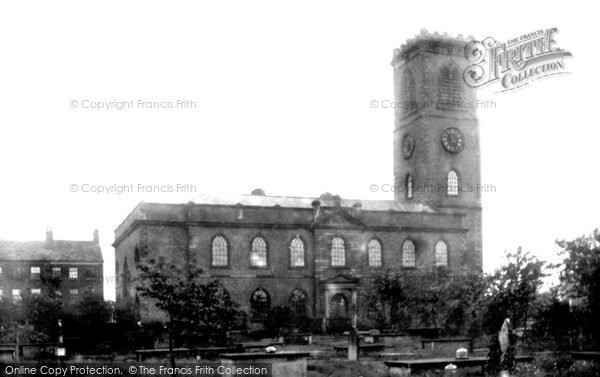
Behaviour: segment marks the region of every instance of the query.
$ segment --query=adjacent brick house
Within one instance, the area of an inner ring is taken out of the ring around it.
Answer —
[[[115,231],[116,268],[118,279],[117,300],[134,300],[140,304],[142,321],[161,319],[163,314],[137,296],[136,264],[140,259],[162,256],[182,265],[194,259],[203,269],[206,279],[219,278],[239,305],[252,316],[265,307],[282,305],[322,322],[324,330],[332,320],[351,318],[354,313],[361,324],[369,325],[369,315],[365,303],[360,301],[374,273],[390,269],[399,272],[416,269],[446,268],[455,271],[482,271],[479,130],[474,107],[459,106],[462,101],[476,101],[475,92],[464,84],[461,73],[468,63],[463,54],[466,40],[424,33],[394,52],[394,78],[397,107],[394,134],[394,200],[364,200],[344,199],[327,193],[317,197],[291,197],[269,196],[259,188],[249,195],[229,196],[202,196],[186,204],[139,203]]]
[[[52,289],[66,299],[73,299],[84,293],[89,292],[103,296],[103,261],[99,241],[99,235],[96,229],[93,241],[54,240],[52,231],[46,231],[46,241],[27,241],[23,242],[0,240],[0,296],[3,300],[7,299],[18,300],[25,294],[44,294],[48,289]]]

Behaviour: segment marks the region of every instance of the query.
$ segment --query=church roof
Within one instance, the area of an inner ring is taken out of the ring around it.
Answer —
[[[102,263],[101,247],[93,241],[79,241],[63,240],[41,241],[16,241],[0,240],[0,260],[5,261],[59,261],[64,262],[68,261],[75,262],[93,262]]]
[[[264,195],[251,195],[203,194],[194,198],[192,201],[197,204],[222,205],[233,205],[240,204],[244,206],[272,207],[277,205],[282,207],[293,208],[311,208],[314,201],[317,200],[325,207],[331,207],[335,206],[335,199],[328,194],[324,194],[319,197],[270,196]],[[388,211],[392,210],[402,212],[436,212],[433,208],[425,204],[417,202],[403,202],[392,200],[369,200],[347,199],[340,199],[340,207],[353,207],[356,203],[360,203],[362,210],[373,211]]]

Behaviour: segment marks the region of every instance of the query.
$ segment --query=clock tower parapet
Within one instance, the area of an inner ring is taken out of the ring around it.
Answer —
[[[465,46],[475,38],[471,36],[466,38],[461,35],[457,37],[452,37],[447,34],[430,33],[423,29],[420,34],[409,40],[399,48],[395,49],[391,63],[394,69],[394,93],[397,104],[395,112],[396,128],[411,122],[414,118],[422,114],[437,115],[446,115],[448,110],[456,110],[454,115],[461,118],[476,118],[477,101],[474,89],[464,84],[463,73],[470,63],[465,56]]]

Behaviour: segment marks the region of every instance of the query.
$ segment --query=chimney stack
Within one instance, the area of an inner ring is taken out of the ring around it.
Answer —
[[[353,204],[353,216],[357,217],[361,215],[362,205],[360,202],[357,202]]]
[[[313,221],[316,221],[320,214],[320,207],[321,203],[319,200],[315,200],[312,202],[313,212]]]
[[[99,243],[99,230],[96,228],[93,233],[93,242],[98,245]]]
[[[53,240],[53,230],[52,232],[51,228],[47,228],[46,231],[46,242],[52,242]]]

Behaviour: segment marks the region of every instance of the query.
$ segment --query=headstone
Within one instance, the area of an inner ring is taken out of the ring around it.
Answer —
[[[348,360],[355,361],[359,359],[359,344],[360,340],[358,332],[356,328],[352,326],[349,332],[348,347]]]
[[[467,348],[461,348],[456,349],[456,356],[454,356],[458,359],[466,359],[469,357]]]

